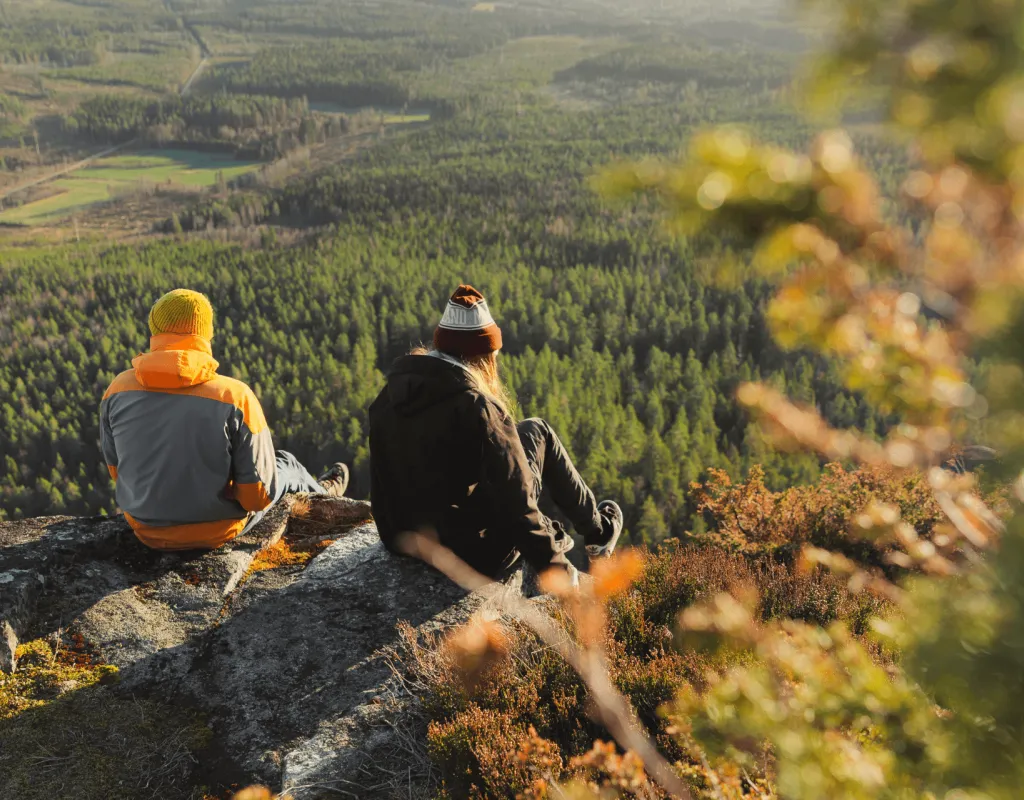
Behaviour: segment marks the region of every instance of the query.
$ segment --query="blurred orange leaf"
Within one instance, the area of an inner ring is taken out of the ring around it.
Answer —
[[[620,552],[611,558],[593,563],[590,571],[594,581],[594,594],[601,599],[608,599],[624,592],[638,579],[643,572],[645,564],[644,559],[637,550],[629,549]]]

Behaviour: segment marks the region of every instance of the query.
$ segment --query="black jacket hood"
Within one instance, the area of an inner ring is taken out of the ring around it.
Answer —
[[[472,378],[466,369],[445,359],[428,355],[407,355],[396,360],[388,374],[386,391],[389,403],[396,412],[406,416],[415,415],[455,395],[473,389]]]

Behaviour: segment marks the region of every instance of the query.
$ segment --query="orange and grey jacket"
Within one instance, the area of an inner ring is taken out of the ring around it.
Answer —
[[[197,336],[166,334],[151,338],[151,350],[134,358],[133,368],[115,377],[101,403],[101,447],[111,475],[116,481],[116,500],[139,539],[152,548],[172,550],[218,547],[241,533],[251,513],[270,507],[275,491],[276,474],[274,446],[260,403],[245,383],[219,375],[209,342]]]

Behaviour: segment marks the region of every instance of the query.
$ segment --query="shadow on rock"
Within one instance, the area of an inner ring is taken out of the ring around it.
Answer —
[[[341,525],[338,520],[368,519],[368,505],[335,500],[330,515],[302,519],[301,536],[332,540],[307,563],[252,572],[253,558],[288,527],[289,506],[253,540],[206,554],[158,554],[141,548],[121,520],[54,520],[0,551],[0,559],[20,559],[41,575],[28,622],[21,622],[22,634],[51,635],[59,620],[72,620],[100,659],[121,668],[116,686],[89,686],[0,722],[3,779],[19,790],[2,796],[43,797],[68,795],[50,772],[60,765],[70,781],[108,760],[112,775],[125,772],[123,788],[106,795],[129,798],[157,796],[135,779],[148,769],[166,800],[196,797],[197,786],[258,782],[289,791],[296,800],[319,798],[425,796],[427,764],[421,751],[409,751],[410,729],[427,724],[415,711],[416,699],[400,693],[389,659],[399,641],[398,624],[403,621],[424,634],[462,623],[482,602],[422,563],[386,552],[372,523]],[[90,733],[109,707],[112,739]],[[179,753],[187,753],[188,777],[177,777],[183,764]],[[522,576],[517,573],[507,591],[518,591]],[[69,557],[41,557],[68,547]],[[322,536],[324,518],[332,525],[330,537]],[[400,791],[391,784],[394,774],[402,777]],[[11,529],[0,526],[0,534],[12,539]],[[80,539],[68,545],[68,533],[77,533]]]
[[[202,792],[194,788],[196,765],[213,742],[211,732],[200,715],[175,706],[118,692],[110,683],[116,679],[116,669],[68,660],[42,642],[34,642],[22,656],[23,663],[17,673],[0,681],[0,797],[30,800],[73,797],[83,800],[108,800],[112,798],[199,798]]]
[[[166,691],[207,713],[222,748],[251,779],[290,790],[296,798],[374,796],[371,783],[380,780],[381,760],[396,757],[386,721],[380,719],[381,699],[392,676],[386,657],[398,641],[398,622],[425,629],[439,629],[465,620],[477,602],[439,573],[418,562],[390,555],[381,545],[373,524],[352,530],[321,553],[295,581],[281,589],[261,587],[259,580],[252,580],[239,599],[233,615],[199,641],[163,651],[134,665],[124,673],[125,687],[137,691]]]
[[[228,596],[234,591],[256,554],[283,535],[291,502],[271,512],[253,532],[215,551],[159,552],[142,546],[122,517],[40,519],[0,525],[0,670],[9,671],[15,666],[17,643],[67,629],[83,636],[104,661],[123,667],[160,650],[186,641],[216,623]]]

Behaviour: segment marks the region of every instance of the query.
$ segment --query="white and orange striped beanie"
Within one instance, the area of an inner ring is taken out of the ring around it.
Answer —
[[[437,350],[463,359],[476,357],[500,350],[502,346],[501,332],[491,314],[485,299],[479,291],[468,285],[460,285],[449,300],[441,320],[434,332],[434,345]]]

